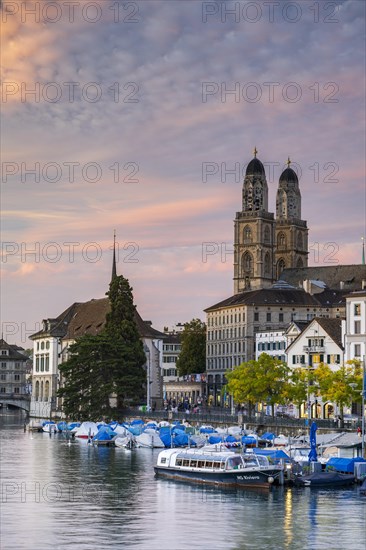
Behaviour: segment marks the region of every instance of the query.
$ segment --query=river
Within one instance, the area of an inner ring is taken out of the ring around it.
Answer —
[[[118,448],[99,448],[88,445],[86,441],[67,441],[62,435],[50,436],[44,433],[24,433],[22,415],[4,410],[0,415],[1,483],[1,550],[89,550],[133,548],[137,550],[206,550],[299,549],[366,550],[366,497],[360,496],[357,486],[341,490],[322,490],[290,488],[272,488],[270,492],[250,490],[221,490],[154,478],[153,467],[159,451],[144,449],[129,451]]]

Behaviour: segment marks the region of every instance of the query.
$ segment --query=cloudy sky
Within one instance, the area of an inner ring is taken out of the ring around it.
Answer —
[[[309,224],[310,265],[353,264],[361,263],[361,238],[365,233],[365,96],[364,61],[365,3],[357,0],[326,2],[278,2],[120,1],[37,2],[4,0],[2,12],[2,262],[2,316],[4,337],[9,341],[28,346],[27,338],[43,318],[56,316],[74,302],[103,297],[110,279],[113,230],[117,231],[119,273],[129,278],[140,314],[157,328],[204,316],[203,309],[233,294],[232,267],[233,218],[241,206],[242,171],[253,156],[254,145],[267,171],[270,211],[274,212],[277,181],[289,155],[300,176],[302,216]]]

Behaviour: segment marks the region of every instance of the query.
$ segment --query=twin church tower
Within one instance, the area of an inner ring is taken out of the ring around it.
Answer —
[[[295,172],[290,166],[291,162],[288,160],[287,167],[280,176],[276,200],[276,219],[273,213],[268,212],[268,187],[263,163],[257,157],[257,149],[254,149],[254,157],[248,164],[243,184],[242,211],[236,213],[234,243],[234,294],[249,290],[255,290],[269,287],[278,280],[284,268],[300,268],[307,267],[308,261],[308,231],[306,221],[301,219],[301,197],[298,178]]]

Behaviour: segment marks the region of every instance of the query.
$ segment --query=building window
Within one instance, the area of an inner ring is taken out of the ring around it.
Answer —
[[[354,304],[354,315],[357,316],[361,315],[361,304]]]
[[[264,242],[267,244],[271,243],[270,242],[270,230],[268,226],[265,226],[264,233]]]
[[[44,348],[44,344],[45,345],[43,341],[41,343],[41,350],[45,349]]]
[[[359,344],[355,344],[354,347],[354,356],[357,357],[361,357],[361,345]]]
[[[283,313],[279,313],[279,322],[283,322],[284,320],[284,315]]]
[[[14,380],[16,381],[20,381],[20,375],[19,374],[15,374],[14,376]]]
[[[0,377],[1,380],[5,381],[6,379],[6,374],[1,374]]]
[[[361,332],[361,321],[355,321],[354,324],[354,334],[360,334]]]
[[[254,320],[255,322],[259,322],[259,312],[254,312]]]
[[[14,389],[14,393],[17,394],[21,393],[20,392],[20,388],[19,387],[15,387]]]
[[[5,387],[1,387],[0,389],[0,393],[6,393],[6,388]]]
[[[251,243],[252,241],[252,234],[251,230],[249,226],[246,226],[244,229],[244,243]]]
[[[279,233],[277,241],[277,244],[278,248],[285,248],[286,246],[286,237],[284,233]]]
[[[39,372],[39,358],[37,355],[36,360],[36,372]]]
[[[8,355],[8,350],[1,350],[1,355]]]
[[[266,316],[266,320],[267,322],[271,322],[271,313],[269,312],[267,312]]]
[[[50,343],[48,340],[46,343],[46,349],[49,349],[50,347]]]
[[[20,368],[20,363],[18,362],[15,363],[15,368],[18,369]]]
[[[4,369],[6,369],[7,365],[7,363],[6,362],[2,362],[1,364],[1,368]]]

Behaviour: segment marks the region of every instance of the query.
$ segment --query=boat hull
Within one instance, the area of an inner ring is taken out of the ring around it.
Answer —
[[[227,472],[202,472],[182,470],[178,470],[156,466],[154,469],[157,476],[172,479],[191,482],[200,484],[204,484],[227,487],[236,487],[240,488],[253,487],[268,488],[273,485],[278,485],[283,484],[281,480],[283,471],[282,469],[272,468],[264,470]]]
[[[355,476],[348,474],[344,474],[336,473],[320,472],[304,476],[300,476],[295,479],[295,485],[301,486],[318,487],[331,487],[344,486],[351,485],[355,483]]]

